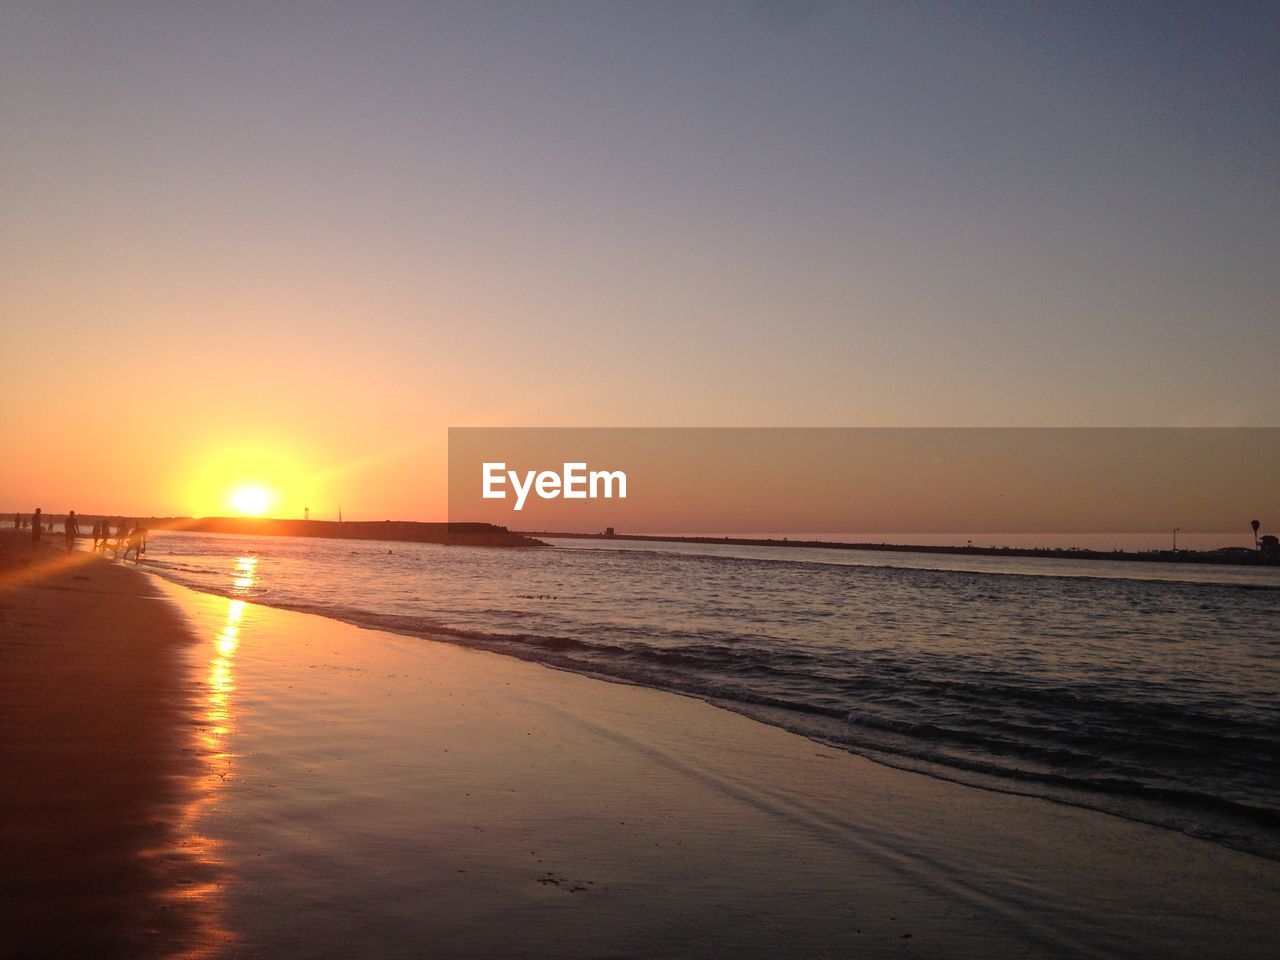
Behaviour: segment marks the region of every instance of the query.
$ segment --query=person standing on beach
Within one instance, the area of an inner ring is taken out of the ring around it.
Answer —
[[[37,507],[32,518],[32,543],[37,544],[40,542],[42,529],[42,512],[41,508]]]
[[[64,522],[64,532],[67,552],[71,552],[74,548],[75,541],[79,534],[78,522],[74,510],[70,510]]]
[[[131,525],[125,543],[125,547],[122,559],[127,560],[131,551],[133,552],[135,563],[140,562],[140,557],[144,547],[144,529],[140,522],[134,521]]]

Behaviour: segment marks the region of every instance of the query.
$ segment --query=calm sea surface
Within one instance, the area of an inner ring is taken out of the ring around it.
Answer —
[[[1280,858],[1280,570],[707,545],[563,541],[546,550],[450,548],[421,544],[157,533],[144,563],[152,572],[197,589],[332,617],[365,626],[490,650],[583,673],[682,692],[890,764],[972,784],[1087,806],[1178,830],[1273,858]]]

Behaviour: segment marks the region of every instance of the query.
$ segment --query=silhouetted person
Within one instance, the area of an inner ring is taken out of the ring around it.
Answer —
[[[40,543],[42,530],[42,513],[41,508],[37,507],[32,518],[32,543],[36,544]]]
[[[135,523],[131,527],[124,541],[125,545],[123,555],[123,559],[127,560],[131,551],[133,552],[135,563],[139,561],[143,547],[144,537],[144,532],[141,524]]]
[[[75,541],[79,534],[79,527],[74,510],[68,512],[68,514],[64,523],[64,530],[67,552],[71,552],[74,547]]]

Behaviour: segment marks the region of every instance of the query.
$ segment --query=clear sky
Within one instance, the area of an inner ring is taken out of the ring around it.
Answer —
[[[139,513],[219,513],[236,484],[258,482],[278,494],[273,512],[368,518],[443,518],[447,425],[1280,425],[1280,5],[1272,3],[548,3],[6,3],[0,7],[0,402],[5,420],[0,507]]]

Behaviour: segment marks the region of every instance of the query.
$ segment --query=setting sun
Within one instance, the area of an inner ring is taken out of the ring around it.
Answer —
[[[315,458],[305,451],[264,433],[224,433],[199,435],[188,456],[181,458],[180,466],[183,513],[195,517],[222,516],[293,516],[302,514],[307,505],[314,502],[342,502],[335,493],[316,489]]]
[[[247,516],[261,516],[265,514],[273,499],[271,494],[266,488],[255,485],[246,485],[235,490],[230,499],[231,506],[240,513]]]

